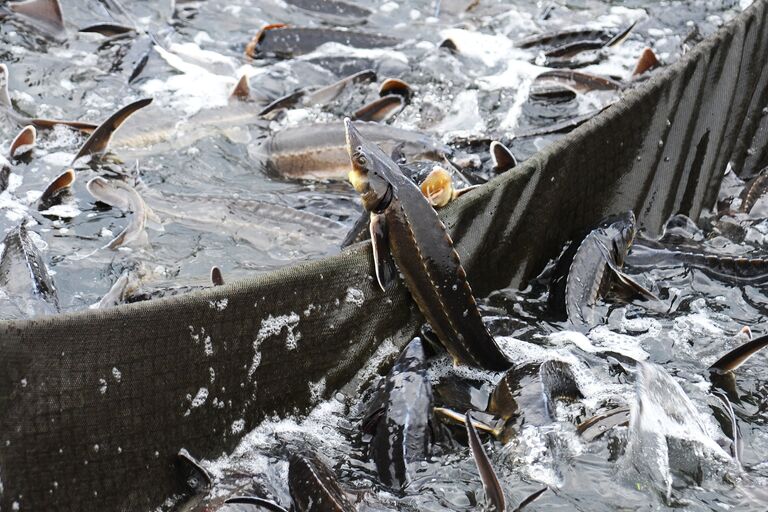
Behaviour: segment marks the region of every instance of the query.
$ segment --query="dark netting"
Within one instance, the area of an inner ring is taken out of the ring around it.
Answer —
[[[369,243],[362,243],[339,256],[289,268],[260,277],[188,295],[100,311],[89,311],[30,321],[3,322],[0,327],[0,471],[2,510],[11,510],[15,501],[24,510],[129,510],[153,508],[180,488],[174,468],[175,457],[182,446],[198,457],[216,457],[231,447],[267,414],[299,411],[344,385],[387,337],[399,346],[416,331],[420,318],[402,285],[385,296],[375,288]],[[666,218],[679,211],[695,218],[714,201],[719,181],[729,162],[740,175],[748,177],[768,162],[768,51],[767,4],[761,0],[708,40],[596,118],[510,172],[448,206],[442,214],[464,260],[474,290],[481,295],[509,284],[519,285],[535,274],[569,237],[609,213],[633,208],[645,228],[656,233]]]

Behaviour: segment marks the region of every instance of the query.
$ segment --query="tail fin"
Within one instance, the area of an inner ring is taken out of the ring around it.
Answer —
[[[74,158],[73,163],[83,156],[105,152],[114,134],[128,117],[136,111],[148,105],[152,102],[152,98],[146,98],[134,102],[122,108],[113,114],[93,131]]]
[[[22,2],[11,3],[7,6],[12,12],[27,20],[40,25],[47,30],[54,34],[64,31],[64,21],[59,0],[27,0]]]

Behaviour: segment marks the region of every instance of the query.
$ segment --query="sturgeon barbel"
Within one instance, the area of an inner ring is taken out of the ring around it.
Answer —
[[[455,362],[496,371],[507,369],[512,365],[484,325],[464,269],[451,239],[437,213],[416,184],[404,175],[396,163],[374,143],[366,138],[350,120],[345,119],[348,152],[352,165],[348,178],[362,198],[363,206],[371,214],[370,229],[377,279],[382,289],[386,290],[397,278],[396,265],[417,305]]]

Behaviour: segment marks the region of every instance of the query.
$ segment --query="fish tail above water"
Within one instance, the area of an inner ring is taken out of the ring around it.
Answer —
[[[149,217],[155,217],[142,198],[134,188],[118,180],[107,180],[100,177],[92,178],[85,187],[96,200],[125,211],[133,212],[132,218],[126,227],[112,240],[105,247],[112,249],[138,241],[146,242],[145,228]]]
[[[112,115],[94,130],[73,159],[73,163],[82,157],[87,155],[91,155],[105,152],[114,134],[120,127],[128,117],[138,110],[152,103],[152,98],[145,98],[134,102],[120,109]]]
[[[730,372],[737,369],[756,353],[768,345],[768,335],[766,335],[743,344],[727,353],[710,366],[710,371],[721,372]]]
[[[472,455],[481,479],[486,497],[491,507],[490,510],[494,510],[497,512],[504,512],[506,509],[506,499],[503,490],[493,467],[483,447],[469,411],[465,413],[465,422],[467,434]]]
[[[3,6],[3,9],[19,18],[32,24],[50,35],[57,35],[65,30],[61,6],[58,0],[26,0],[18,2],[10,2]]]

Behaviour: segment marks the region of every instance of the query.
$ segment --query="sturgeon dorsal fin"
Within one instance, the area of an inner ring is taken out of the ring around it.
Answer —
[[[24,155],[33,149],[36,142],[36,137],[37,133],[35,127],[32,125],[26,125],[13,140],[10,146],[9,153],[11,158],[16,158]]]
[[[638,60],[635,68],[631,76],[634,78],[640,75],[661,65],[657,57],[651,48],[646,47],[641,54]]]
[[[743,344],[723,356],[710,366],[710,371],[721,372],[729,372],[737,369],[752,356],[761,349],[768,345],[768,335],[766,335]]]
[[[214,286],[221,286],[225,284],[221,270],[218,266],[213,266],[211,269],[211,281]]]
[[[73,163],[83,156],[105,152],[112,137],[117,130],[129,116],[138,110],[148,105],[152,102],[152,98],[145,98],[132,103],[122,108],[113,114],[95,129],[74,158]]]
[[[7,66],[4,64],[0,64],[0,104],[5,107],[12,108],[12,104],[10,98],[8,86],[9,78],[9,72]]]
[[[495,172],[500,173],[504,172],[516,166],[517,165],[517,161],[514,155],[505,145],[498,141],[492,141],[490,145],[490,151],[492,159],[493,168]]]
[[[64,22],[60,4],[58,0],[25,0],[27,1],[12,3],[8,6],[12,12],[22,17],[41,24],[48,28],[53,32],[60,32],[64,31]]]
[[[73,169],[69,168],[52,180],[46,188],[38,201],[38,209],[40,211],[49,209],[53,204],[55,199],[65,191],[70,188],[76,179],[76,175]]]
[[[248,78],[244,73],[241,77],[235,86],[230,95],[230,99],[233,100],[247,101],[250,97],[250,87]]]

